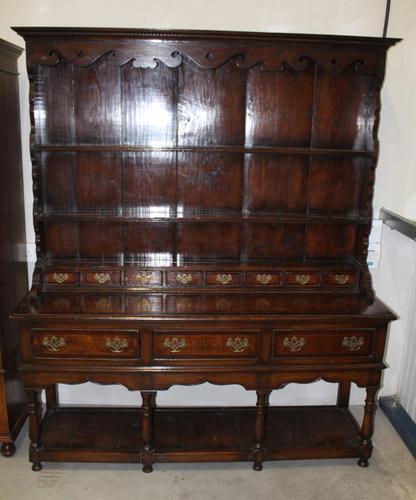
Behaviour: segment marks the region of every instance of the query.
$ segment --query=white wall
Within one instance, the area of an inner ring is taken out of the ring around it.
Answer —
[[[407,363],[404,363],[408,348],[411,344],[411,338],[415,337],[416,331],[411,332],[412,325],[414,325],[415,311],[413,306],[416,275],[416,242],[386,226],[383,226],[382,237],[382,253],[378,268],[372,273],[374,286],[378,296],[395,311],[400,318],[391,324],[386,359],[389,368],[384,375],[384,384],[382,395],[392,395],[401,394],[407,369],[409,364],[415,365],[414,358]]]
[[[12,26],[98,26],[160,28],[217,29],[380,36],[382,32],[385,4],[384,0],[253,0],[120,0],[116,2],[108,0],[74,0],[70,1],[46,0],[1,0],[0,37],[23,46],[23,40],[8,28]],[[388,61],[387,76],[382,97],[383,104],[380,134],[382,143],[375,195],[375,210],[384,205],[410,217],[416,212],[415,186],[416,182],[414,129],[416,100],[412,100],[416,64],[415,51],[416,34],[412,28],[416,14],[416,3],[412,0],[392,0],[390,36],[403,37],[407,40],[391,50]],[[252,402],[254,397],[237,387],[214,387],[205,385],[191,388],[176,387],[167,392],[160,400],[183,404],[191,401],[203,404],[214,401],[219,404]],[[23,159],[28,241],[33,243],[31,179],[29,148],[29,130],[28,85],[22,56],[20,65]],[[67,402],[92,402],[102,400],[115,402],[136,402],[138,396],[119,388],[97,387],[88,384],[81,387],[62,387],[62,401]],[[274,394],[272,402],[331,402],[335,397],[335,388],[331,385],[320,382],[312,385],[289,387]],[[388,395],[397,392],[402,352],[397,346],[403,345],[404,332],[396,325],[395,342],[390,344],[387,356],[392,366],[386,373],[385,384]],[[382,278],[388,271],[381,273],[375,284],[384,293],[383,287],[388,286]],[[362,402],[362,391],[353,391],[352,402]],[[389,262],[384,260],[381,264],[389,266]]]
[[[390,51],[388,56],[386,80],[382,95],[382,104],[381,121],[379,133],[381,151],[376,179],[374,203],[375,213],[383,206],[409,219],[416,219],[416,100],[414,90],[414,83],[416,79],[416,31],[415,27],[416,5],[415,0],[392,0],[392,8],[390,18],[388,35],[394,37],[402,37],[403,41]]]

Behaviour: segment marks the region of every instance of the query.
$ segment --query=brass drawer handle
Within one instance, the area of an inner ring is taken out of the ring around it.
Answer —
[[[350,351],[358,351],[364,344],[364,339],[361,335],[360,337],[354,336],[350,336],[352,337],[344,337],[343,339],[342,346],[349,350]]]
[[[349,276],[345,274],[336,274],[335,277],[336,284],[337,283],[341,285],[345,285],[349,280]]]
[[[105,344],[108,349],[112,352],[115,353],[120,353],[124,351],[128,346],[128,340],[124,338],[122,339],[118,337],[112,337],[114,338],[107,337],[106,340]]]
[[[46,347],[49,351],[54,352],[55,352],[59,351],[61,347],[65,347],[66,346],[66,342],[64,338],[60,337],[53,336],[51,337],[44,337],[42,340],[42,346]]]
[[[217,282],[223,285],[224,285],[228,284],[232,282],[232,275],[230,274],[217,274],[216,279]]]
[[[109,281],[111,280],[110,274],[108,273],[95,273],[94,276],[94,280],[100,284],[104,284]]]
[[[69,280],[69,276],[68,273],[54,273],[52,276],[53,280],[57,283],[61,284]]]
[[[302,337],[298,337],[294,336],[292,337],[285,337],[283,341],[283,345],[290,351],[293,352],[300,351],[305,345],[305,339]]]
[[[269,274],[257,274],[256,277],[257,282],[261,283],[259,284],[265,285],[270,283],[272,279],[272,276]]]
[[[142,284],[147,284],[151,281],[152,277],[152,274],[149,272],[145,272],[141,271],[143,272],[138,272],[136,275],[136,281]]]
[[[182,284],[187,284],[191,282],[192,280],[192,274],[186,273],[180,273],[176,275],[176,281],[180,282]]]
[[[296,275],[296,282],[302,285],[306,285],[307,284],[311,281],[311,276],[309,275],[305,275],[301,274],[303,275]]]
[[[230,348],[232,351],[237,353],[242,352],[248,347],[249,347],[249,342],[247,337],[243,339],[239,337],[233,338],[229,337],[226,342],[226,346]]]
[[[170,352],[175,353],[179,352],[187,346],[186,340],[183,338],[174,337],[172,338],[165,338],[165,339],[163,344],[165,348],[167,348]]]

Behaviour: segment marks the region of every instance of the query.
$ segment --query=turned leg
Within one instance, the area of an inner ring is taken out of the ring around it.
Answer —
[[[153,415],[155,406],[156,392],[141,392],[142,400],[142,431],[143,449],[142,456],[143,472],[148,473],[152,472],[153,468]]]
[[[266,420],[267,409],[269,402],[269,396],[272,391],[259,390],[261,391],[256,391],[257,397],[256,409],[255,428],[255,433],[254,458],[254,462],[253,469],[257,471],[262,471],[262,463],[265,458],[265,448],[264,444]]]
[[[349,403],[351,386],[351,382],[349,381],[343,381],[339,383],[338,391],[337,406],[340,408],[347,408],[349,407]]]
[[[3,442],[1,448],[1,454],[5,457],[10,457],[15,453],[16,449],[15,445],[14,445],[13,441],[9,441],[11,442]]]
[[[40,461],[40,448],[39,443],[42,414],[41,391],[37,390],[27,390],[27,403],[29,423],[29,437],[31,442],[30,447],[30,459],[33,464],[31,469],[34,471],[39,471],[42,469],[42,465]]]
[[[374,431],[374,425],[375,413],[377,406],[375,399],[379,387],[366,387],[366,396],[364,416],[361,431],[361,455],[358,461],[358,465],[362,467],[368,467],[368,460],[371,456],[373,447],[371,439]]]
[[[46,404],[47,410],[52,410],[58,408],[59,404],[59,399],[58,386],[59,385],[55,384],[46,388],[45,392],[46,394]]]

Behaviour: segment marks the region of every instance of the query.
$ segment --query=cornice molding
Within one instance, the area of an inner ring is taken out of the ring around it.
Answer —
[[[18,58],[24,50],[20,47],[5,40],[0,38],[0,55],[14,59]]]
[[[40,38],[49,37],[63,37],[68,38],[75,37],[102,38],[121,37],[127,39],[144,39],[205,40],[215,39],[230,40],[245,40],[299,42],[343,43],[379,45],[389,47],[400,41],[402,39],[394,38],[316,34],[281,33],[241,31],[195,30],[169,30],[157,29],[101,28],[67,27],[13,27],[12,29],[25,38],[32,37]]]

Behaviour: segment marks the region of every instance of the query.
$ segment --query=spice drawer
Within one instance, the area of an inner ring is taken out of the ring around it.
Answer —
[[[63,271],[57,270],[59,271],[52,271],[45,273],[46,283],[51,284],[61,285],[66,284],[79,284],[79,272],[71,272]]]
[[[202,272],[194,272],[183,271],[179,272],[167,272],[167,285],[183,286],[202,285],[203,280],[202,276]]]
[[[128,358],[135,359],[139,357],[139,332],[135,330],[83,330],[37,329],[33,329],[31,338],[33,350],[35,357],[72,358]]]
[[[238,272],[208,272],[206,276],[206,284],[210,286],[233,286],[240,285],[242,280],[242,274]]]
[[[247,286],[264,286],[277,285],[281,285],[282,280],[282,276],[280,272],[273,272],[261,271],[257,272],[247,272]]]
[[[237,357],[250,358],[254,358],[258,357],[259,343],[259,331],[241,331],[195,332],[179,330],[167,331],[169,330],[153,331],[153,355],[155,359],[178,358],[190,358],[195,359],[214,358],[233,358]]]

